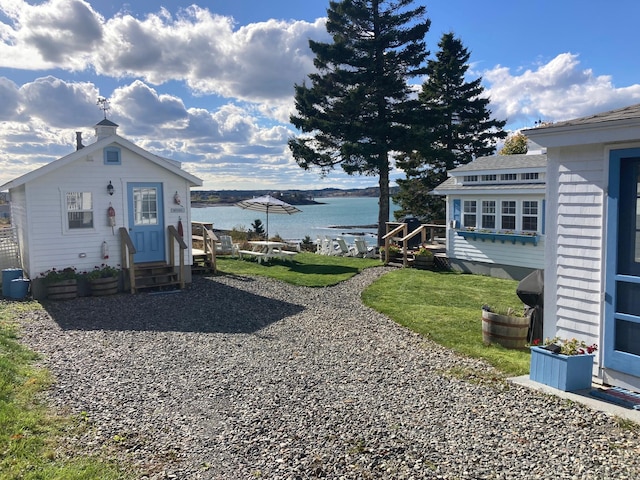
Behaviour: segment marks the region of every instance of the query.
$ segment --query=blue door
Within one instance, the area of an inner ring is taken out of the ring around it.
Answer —
[[[164,218],[162,204],[162,183],[128,183],[128,199],[129,233],[137,252],[134,256],[134,263],[165,261]]]
[[[604,367],[635,376],[640,376],[640,149],[613,150],[610,157],[610,173],[607,214],[606,289],[605,296]]]

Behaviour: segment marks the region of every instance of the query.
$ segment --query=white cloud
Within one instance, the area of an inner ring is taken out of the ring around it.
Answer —
[[[98,90],[93,84],[86,82],[68,83],[52,76],[47,76],[25,84],[20,89],[20,94],[22,106],[22,114],[33,119],[37,118],[53,128],[80,128],[90,124],[95,117],[97,110],[95,104],[98,94]]]
[[[106,21],[83,0],[51,0],[34,7],[20,0],[0,0],[0,10],[11,19],[12,24],[3,24],[0,33],[0,66],[27,69],[61,68],[67,70],[93,69],[100,75],[118,78],[126,77],[139,78],[157,86],[173,80],[185,82],[193,91],[254,102],[272,102],[272,108],[282,102],[288,102],[293,92],[293,84],[303,81],[313,68],[313,57],[308,46],[308,39],[328,39],[322,18],[314,22],[269,20],[244,26],[235,31],[232,18],[217,15],[195,5],[182,10],[174,18],[165,8],[140,20],[124,12]]]
[[[93,54],[102,42],[103,33],[102,29],[103,21],[102,17],[92,9],[88,3],[82,0],[52,0],[36,5],[17,0],[1,0],[0,9],[10,20],[12,24],[3,24],[0,33],[0,66],[16,68],[53,68],[62,65],[69,70],[82,70],[87,67]]]
[[[555,122],[579,117],[629,105],[640,101],[640,84],[624,88],[615,88],[610,76],[604,75],[597,76],[589,69],[582,69],[577,55],[563,52],[547,63],[539,66],[534,70],[528,69],[517,75],[512,74],[508,68],[501,66],[483,72],[484,83],[488,86],[486,93],[491,97],[491,107],[495,118],[506,119],[509,125],[516,129],[527,126],[533,126],[533,122],[539,119],[545,121]]]

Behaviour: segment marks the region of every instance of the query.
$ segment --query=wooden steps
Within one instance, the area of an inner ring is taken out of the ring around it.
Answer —
[[[192,248],[192,252],[193,262],[191,269],[193,274],[202,274],[215,273],[215,269],[213,265],[212,266],[211,256],[206,254],[203,249]]]
[[[171,290],[180,288],[179,274],[175,272],[173,267],[163,262],[155,262],[153,263],[144,263],[135,265],[135,280],[134,291],[138,292],[142,290]]]

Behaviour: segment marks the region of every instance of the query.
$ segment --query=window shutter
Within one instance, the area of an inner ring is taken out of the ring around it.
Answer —
[[[461,200],[459,199],[454,199],[453,202],[453,216],[452,220],[456,223],[454,228],[456,228],[460,225],[461,219]]]

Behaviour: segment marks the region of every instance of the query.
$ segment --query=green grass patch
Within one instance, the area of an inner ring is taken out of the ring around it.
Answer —
[[[61,435],[73,428],[72,420],[53,416],[47,410],[38,400],[38,394],[50,384],[48,371],[33,367],[37,355],[18,343],[17,330],[12,320],[17,311],[40,307],[36,302],[4,303],[0,302],[0,478],[32,480],[41,479],[61,480],[100,479],[111,480],[131,478],[125,474],[123,469],[109,461],[88,457],[72,457],[64,453],[64,445]]]
[[[256,275],[274,278],[294,285],[312,287],[323,287],[335,285],[352,277],[366,268],[382,265],[381,261],[376,259],[365,259],[361,258],[320,255],[313,253],[303,252],[298,254],[292,259],[287,261],[275,259],[261,265],[254,259],[240,259],[228,257],[217,257],[217,266],[220,274],[246,275]]]
[[[365,304],[388,316],[398,323],[448,348],[465,355],[484,359],[507,375],[522,375],[528,373],[530,358],[529,350],[518,350],[506,349],[498,345],[485,346],[482,341],[481,308],[483,304],[498,305],[505,308],[510,307],[522,312],[523,304],[516,295],[517,281],[506,280],[483,276],[462,274],[450,272],[437,272],[409,269],[400,269],[384,276],[369,287],[363,293],[363,300]]]

